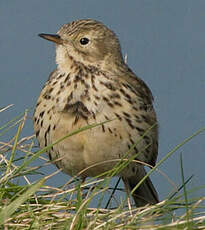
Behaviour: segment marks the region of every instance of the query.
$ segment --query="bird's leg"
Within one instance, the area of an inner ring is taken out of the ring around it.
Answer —
[[[131,216],[132,215],[131,206],[130,193],[128,180],[126,178],[122,177],[122,179],[124,183],[126,193],[127,197],[128,208],[130,212]]]
[[[80,192],[82,199],[84,199],[87,194],[88,193],[83,194],[83,189],[86,178],[87,177],[81,177],[80,181],[81,179]]]
[[[110,203],[111,199],[112,199],[117,188],[121,179],[122,178],[119,178],[111,194],[107,203],[105,207],[105,209],[107,209]]]

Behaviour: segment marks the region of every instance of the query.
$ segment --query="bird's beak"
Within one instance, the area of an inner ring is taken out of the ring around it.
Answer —
[[[54,42],[58,44],[63,44],[63,40],[59,35],[55,34],[46,34],[42,33],[40,34],[39,35],[39,36],[47,40]]]

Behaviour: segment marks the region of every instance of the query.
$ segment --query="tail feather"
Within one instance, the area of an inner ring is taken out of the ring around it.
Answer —
[[[135,203],[137,207],[145,206],[147,204],[155,204],[159,202],[157,191],[155,189],[149,177],[134,191],[134,192],[132,195]],[[144,167],[141,167],[139,171],[138,169],[137,175],[126,178],[123,178],[123,180],[125,184],[126,188],[127,186],[130,192],[134,189],[134,188],[143,178],[146,174]]]

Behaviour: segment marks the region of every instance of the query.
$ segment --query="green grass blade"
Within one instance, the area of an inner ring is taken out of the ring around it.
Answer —
[[[36,183],[30,186],[30,188],[16,199],[7,206],[4,207],[0,212],[0,224],[4,224],[5,221],[19,208],[21,204],[22,204],[33,194],[42,186],[46,179],[44,178],[42,179]]]

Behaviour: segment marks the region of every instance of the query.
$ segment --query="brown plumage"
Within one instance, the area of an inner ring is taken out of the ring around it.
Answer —
[[[158,136],[156,115],[152,103],[153,98],[151,92],[145,83],[134,74],[125,63],[122,57],[120,44],[115,34],[103,24],[94,20],[89,19],[87,20],[79,20],[62,26],[56,35],[46,34],[39,34],[45,39],[52,41],[56,43],[56,55],[57,69],[52,72],[42,91],[38,100],[34,114],[34,128],[36,135],[41,147],[44,147],[71,132],[89,124],[104,122],[106,120],[112,120],[112,121],[68,138],[52,147],[48,153],[50,158],[55,161],[57,166],[70,175],[75,175],[89,166],[81,175],[83,179],[89,176],[96,176],[108,170],[112,169],[117,162],[125,156],[126,152],[137,142],[135,148],[130,152],[129,157],[137,154],[136,159],[154,166],[156,161],[158,150]],[[146,174],[144,166],[135,162],[132,162],[118,174],[123,180],[130,192],[136,185]],[[158,202],[158,198],[157,193],[149,177],[132,195],[137,206],[142,206],[146,204],[154,204]],[[96,164],[96,167],[89,167]]]

